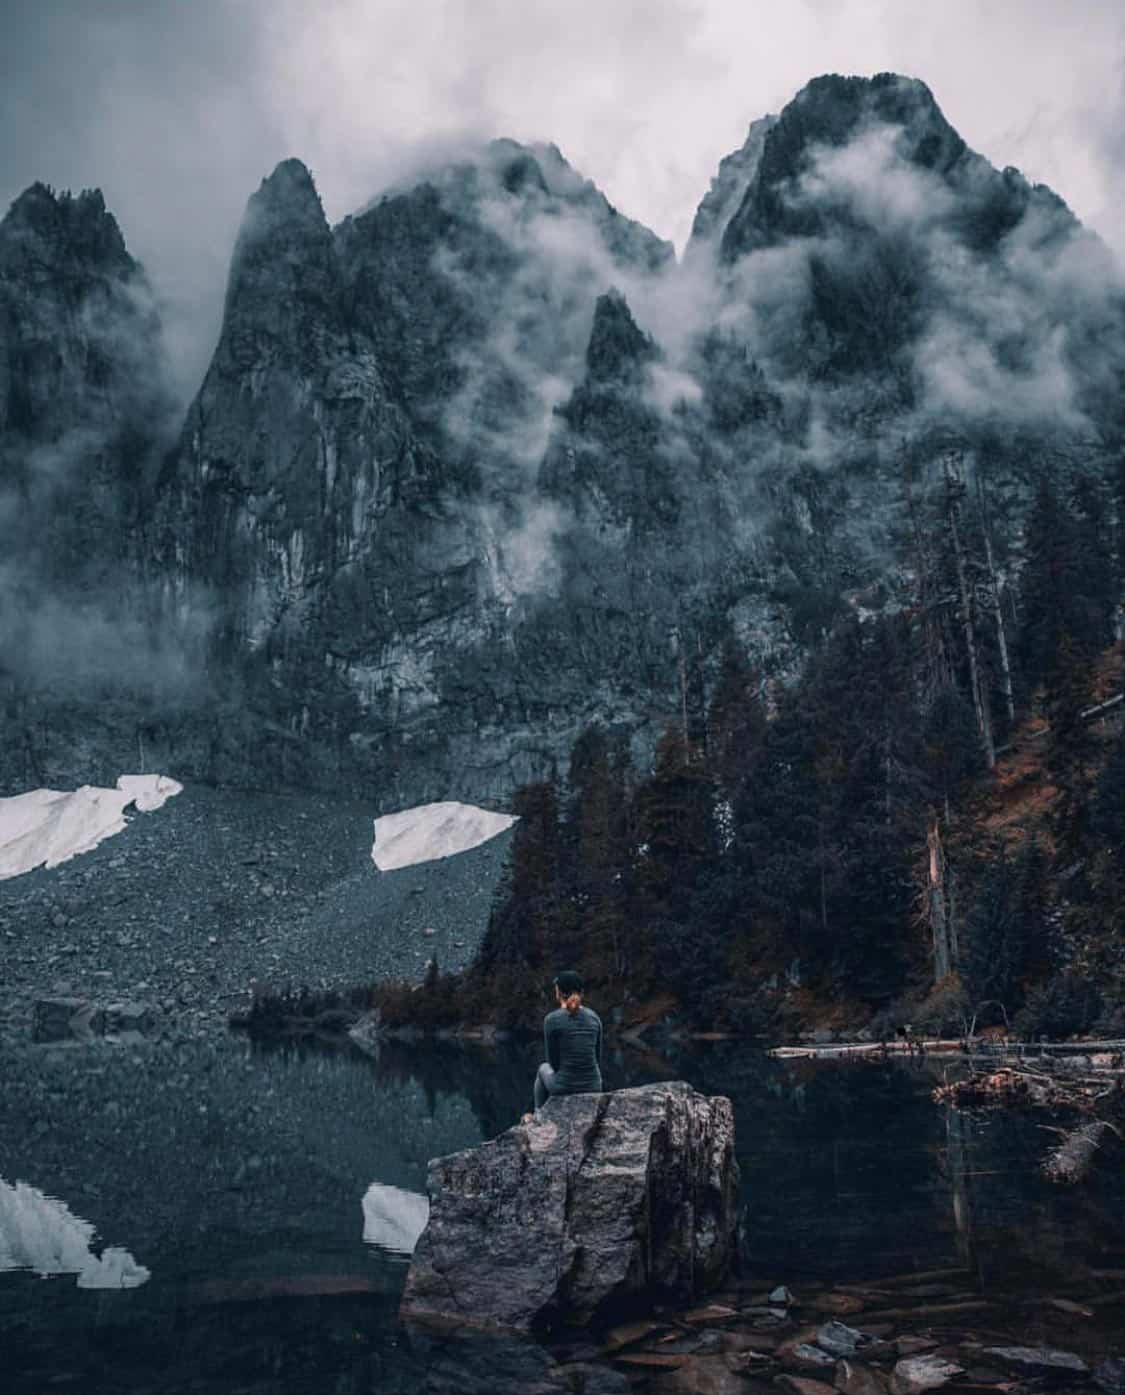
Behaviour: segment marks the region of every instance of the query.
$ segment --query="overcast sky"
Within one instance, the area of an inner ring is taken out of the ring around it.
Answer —
[[[332,221],[355,209],[430,149],[466,134],[551,140],[624,211],[681,245],[719,159],[742,142],[750,120],[781,107],[809,78],[827,71],[868,74],[890,69],[925,79],[961,136],[997,165],[1014,164],[1060,193],[1080,216],[1125,254],[1125,7],[1112,0],[715,0],[85,0],[4,0],[0,47],[0,204],[38,178],[62,189],[99,185],[163,298],[185,391],[194,389],[214,337],[229,252],[245,200],[278,160],[294,154],[310,165]]]

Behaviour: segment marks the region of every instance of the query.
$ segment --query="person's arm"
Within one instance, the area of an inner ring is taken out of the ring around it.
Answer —
[[[546,1060],[555,1071],[560,1070],[560,1055],[558,1035],[557,1031],[553,1031],[551,1025],[551,1017],[547,1016],[544,1023],[544,1039]]]
[[[599,1014],[598,1021],[596,1048],[596,1060],[598,1069],[600,1074],[602,1063],[603,1029],[602,1022]]]

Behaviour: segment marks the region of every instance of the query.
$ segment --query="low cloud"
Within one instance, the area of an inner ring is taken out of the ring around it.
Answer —
[[[186,398],[197,388],[216,340],[229,255],[246,198],[278,160],[295,154],[311,166],[334,222],[399,180],[436,143],[497,136],[557,141],[618,206],[683,246],[695,208],[721,158],[740,144],[750,120],[779,108],[817,73],[901,71],[927,80],[956,128],[997,166],[1012,163],[1054,187],[1120,249],[1125,249],[1121,135],[1123,18],[1103,0],[950,0],[946,3],[800,0],[780,8],[760,0],[661,0],[661,4],[576,0],[564,9],[516,0],[324,0],[191,0],[7,0],[0,85],[0,208],[37,178],[63,188],[101,187],[158,289],[178,391]]]

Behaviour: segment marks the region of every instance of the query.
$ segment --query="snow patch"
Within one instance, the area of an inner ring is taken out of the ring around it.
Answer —
[[[72,793],[41,789],[0,800],[0,879],[12,878],[41,866],[53,867],[91,849],[126,826],[124,810],[131,803],[141,812],[155,811],[184,788],[176,780],[160,775],[124,775],[118,778],[116,790],[85,785]]]
[[[497,813],[451,800],[419,806],[375,819],[372,859],[381,871],[392,870],[452,856],[479,846],[504,832],[518,820],[514,816]]]
[[[12,1185],[0,1179],[0,1270],[29,1269],[44,1277],[55,1274],[76,1274],[79,1289],[118,1289],[139,1287],[149,1279],[150,1271],[125,1250],[117,1247],[106,1247],[100,1257],[93,1254],[91,1247],[95,1232],[94,1226],[74,1215],[65,1204],[22,1182]]]
[[[388,1185],[373,1182],[362,1199],[364,1222],[363,1238],[365,1242],[396,1254],[408,1256],[412,1255],[418,1240],[429,1219],[429,1202],[426,1196]]]

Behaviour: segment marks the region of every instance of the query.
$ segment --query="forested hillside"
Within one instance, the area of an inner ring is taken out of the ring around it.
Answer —
[[[899,609],[868,595],[825,636],[797,684],[782,688],[763,679],[731,638],[713,684],[684,664],[681,709],[671,714],[650,775],[633,770],[622,738],[603,727],[584,732],[559,779],[522,788],[509,880],[474,970],[390,1006],[414,1018],[535,1025],[556,968],[576,964],[589,980],[591,997],[626,1025],[672,1018],[682,1027],[785,1035],[796,1031],[869,1028],[877,1038],[900,1027],[960,1033],[971,1023],[1008,1025],[1019,1034],[1125,1033],[1125,954],[1119,941],[1125,888],[1125,730],[1121,699],[1125,647],[1115,633],[1123,578],[1120,548],[1123,497],[1060,470],[1046,470],[1039,483],[1017,585],[997,580],[984,483],[967,492],[952,453],[942,488],[912,498],[918,603]]]

